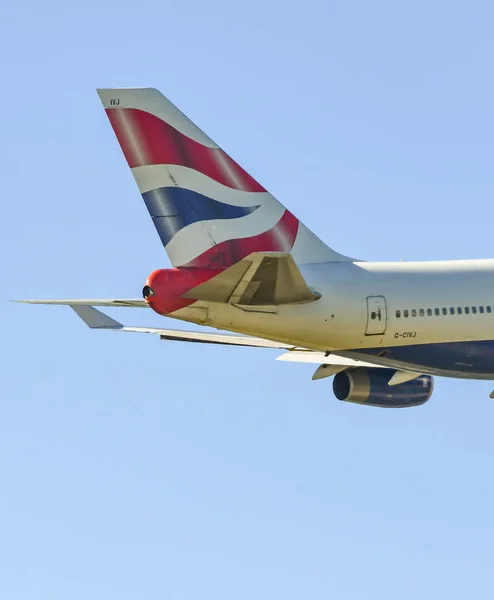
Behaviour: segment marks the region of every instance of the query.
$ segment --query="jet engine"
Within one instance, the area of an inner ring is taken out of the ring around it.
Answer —
[[[388,385],[389,381],[396,372],[394,369],[357,367],[353,369],[346,370],[335,375],[333,382],[333,391],[338,400],[386,408],[400,408],[418,406],[428,401],[433,391],[433,377],[426,375],[420,375],[415,379],[393,386]]]

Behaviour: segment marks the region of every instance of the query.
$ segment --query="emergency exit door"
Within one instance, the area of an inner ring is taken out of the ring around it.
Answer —
[[[367,323],[365,335],[383,335],[386,330],[387,315],[386,302],[385,298],[382,296],[370,296],[366,298],[367,306]]]

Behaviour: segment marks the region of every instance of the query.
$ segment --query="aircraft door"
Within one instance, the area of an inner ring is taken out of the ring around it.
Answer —
[[[382,296],[370,296],[366,298],[367,308],[367,322],[365,335],[382,335],[386,332],[387,314],[386,299]]]

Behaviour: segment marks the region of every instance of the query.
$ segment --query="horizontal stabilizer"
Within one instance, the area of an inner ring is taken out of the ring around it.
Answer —
[[[149,306],[144,299],[61,299],[63,300],[55,299],[48,299],[46,300],[14,300],[14,302],[32,304],[57,305],[64,305],[75,306],[79,305],[88,306],[125,307],[132,307],[149,308]]]
[[[246,306],[274,306],[312,302],[319,298],[318,294],[310,290],[294,260],[291,254],[255,252],[235,264],[208,281],[190,290],[184,297],[197,300],[235,304]]]
[[[98,329],[140,333],[149,333],[159,335],[161,339],[165,340],[219,344],[223,345],[279,349],[290,349],[294,346],[259,338],[227,334],[223,334],[156,328],[125,326],[98,310],[90,306],[71,305],[71,307],[86,324],[92,329]]]

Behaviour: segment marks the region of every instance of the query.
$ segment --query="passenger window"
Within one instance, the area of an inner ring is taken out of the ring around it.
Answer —
[[[479,307],[479,311],[482,315],[484,312],[484,307],[482,306]]]
[[[442,308],[442,313],[443,315],[447,315],[447,310],[446,308]]]
[[[492,311],[491,306],[487,306],[486,309],[487,313],[491,313]]]
[[[432,316],[432,309],[428,308],[427,310],[427,314],[428,316]]]
[[[404,317],[408,317],[409,315],[409,311],[406,309],[405,308],[403,315],[404,313]]]
[[[450,307],[450,314],[453,315],[455,314],[455,309],[454,307]]]
[[[470,314],[470,309],[469,307],[465,307],[465,314]]]
[[[412,309],[411,314],[412,317],[416,317],[417,316],[417,312],[416,309]]]
[[[399,318],[401,317],[401,312],[400,310],[396,310],[396,317]]]
[[[423,317],[424,315],[424,309],[420,309],[419,312],[419,316]]]
[[[434,311],[435,315],[440,315],[440,312],[438,308],[435,308]]]
[[[477,314],[477,307],[472,307],[472,312],[473,314]]]
[[[461,315],[463,311],[462,312],[462,307],[457,307],[457,312],[460,316]]]

